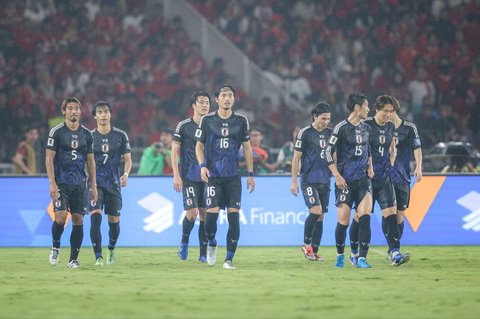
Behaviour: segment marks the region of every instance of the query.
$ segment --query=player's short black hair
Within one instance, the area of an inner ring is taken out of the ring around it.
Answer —
[[[311,111],[311,115],[312,117],[317,116],[324,113],[330,113],[330,109],[329,111],[330,106],[328,103],[324,102],[319,102]]]
[[[394,108],[397,113],[400,111],[400,103],[398,99],[394,96],[390,96],[392,100]]]
[[[351,112],[353,112],[355,105],[357,105],[357,103],[360,107],[367,99],[366,95],[362,93],[352,93],[354,94],[350,94],[347,100],[347,109]]]
[[[66,108],[68,103],[76,103],[79,107],[81,110],[81,103],[79,99],[75,97],[69,97],[65,99],[64,99],[61,105],[61,111],[64,112],[65,112]]]
[[[390,104],[391,105],[395,108],[394,102],[390,95],[381,95],[377,97],[375,103],[375,109],[378,110],[382,110],[385,106],[386,105]]]
[[[167,127],[162,128],[160,129],[160,133],[166,133],[172,135],[174,134],[174,132],[171,128]]]
[[[228,91],[228,90],[233,92],[233,93],[235,97],[235,91],[233,87],[231,85],[227,84],[223,84],[217,89],[215,93],[215,96],[217,99],[221,92]]]
[[[96,111],[98,107],[102,107],[106,106],[109,110],[110,113],[112,113],[112,108],[111,104],[105,101],[101,100],[95,103],[92,109],[92,115],[94,116],[96,115]]]
[[[209,101],[210,105],[211,103],[211,98],[209,94],[205,91],[195,91],[192,95],[190,105],[196,104],[198,97],[207,97]]]

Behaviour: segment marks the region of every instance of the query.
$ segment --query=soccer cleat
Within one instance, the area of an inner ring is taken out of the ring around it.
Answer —
[[[317,253],[312,254],[314,255],[314,260],[320,262],[324,262],[324,259]]]
[[[178,255],[181,260],[186,260],[188,257],[188,244],[182,242],[180,245],[178,252]]]
[[[102,256],[101,256],[97,258],[95,264],[95,266],[104,266],[105,264],[105,262]]]
[[[306,259],[311,260],[315,260],[315,256],[314,256],[312,247],[309,245],[303,244],[301,247],[301,249]]]
[[[110,250],[108,250],[109,253],[105,264],[108,265],[112,265],[116,263],[116,257],[115,252],[116,251],[108,249]]]
[[[350,255],[349,259],[351,264],[355,267],[357,265],[359,256],[358,251],[357,253],[353,253],[353,251]]]
[[[212,246],[208,245],[207,248],[207,262],[209,266],[212,266],[216,264],[216,258],[217,250],[217,246]]]
[[[203,255],[199,257],[198,261],[202,263],[206,263],[207,261],[207,256],[205,255]]]
[[[344,261],[345,257],[344,254],[340,254],[342,255],[337,255],[336,260],[335,267],[338,268],[344,268]]]
[[[226,260],[223,265],[223,268],[226,269],[236,269],[233,265],[233,264],[231,260]]]
[[[67,265],[68,268],[80,268],[79,262],[76,260],[71,260]]]
[[[373,267],[369,264],[368,263],[364,257],[360,257],[359,259],[358,257],[358,261],[356,265],[356,268],[371,268]]]
[[[51,248],[49,256],[50,265],[55,266],[57,265],[59,261],[59,257],[60,249],[58,248]]]
[[[399,266],[405,263],[409,260],[409,256],[407,259],[405,255],[399,252],[398,253],[393,256],[392,255],[391,264],[393,266]]]

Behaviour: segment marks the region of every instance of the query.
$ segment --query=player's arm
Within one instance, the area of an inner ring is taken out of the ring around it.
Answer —
[[[390,160],[391,166],[393,166],[396,158],[397,153],[396,150],[396,146],[397,142],[395,137],[394,137],[390,146]]]
[[[34,175],[25,164],[23,160],[23,156],[20,151],[20,149],[18,149],[16,153],[12,158],[12,163],[16,164],[24,173],[30,175]]]
[[[369,156],[368,159],[368,172],[367,170],[368,176],[370,179],[374,177],[373,161],[371,156]]]
[[[132,165],[132,160],[131,153],[129,152],[123,154],[124,162],[124,174],[123,174],[120,179],[122,188],[123,187],[126,187],[128,182],[128,178],[131,171]]]
[[[421,181],[423,175],[422,170],[423,160],[422,156],[422,152],[421,148],[416,148],[414,151],[415,165],[414,176],[417,182]]]
[[[56,200],[57,199],[59,194],[58,189],[58,187],[56,183],[55,178],[54,164],[53,164],[56,151],[55,151],[48,149],[46,151],[46,156],[45,160],[46,166],[47,175],[49,180],[50,188],[49,193],[50,191],[50,196],[52,200]]]
[[[183,182],[180,175],[179,168],[178,154],[180,150],[181,145],[182,144],[176,141],[172,141],[171,154],[171,161],[173,173],[173,184],[175,191],[179,192],[181,191],[183,186]]]
[[[298,182],[297,177],[298,179],[298,175],[300,164],[300,160],[302,156],[303,153],[300,151],[294,150],[294,154],[293,156],[291,170],[292,180],[290,189],[291,193],[295,196],[297,196],[299,191]]]
[[[195,150],[196,157],[200,167],[201,167],[201,178],[204,182],[208,182],[209,176],[210,178],[210,173],[208,169],[205,164],[204,147],[204,143],[200,141],[197,141],[196,145]]]
[[[333,139],[331,136],[331,141],[334,141],[327,147],[326,154],[326,158],[328,165],[328,167],[335,179],[336,186],[340,189],[345,189],[347,188],[347,184],[345,180],[341,175],[338,170],[337,165],[337,155],[334,146],[337,140],[337,138],[333,136]]]
[[[253,153],[251,145],[249,140],[242,142],[244,153],[245,159],[247,163],[248,176],[247,183],[247,189],[248,187],[250,193],[254,191],[255,187],[255,183],[253,173]]]
[[[89,176],[89,178],[91,182],[91,186],[92,198],[94,202],[97,202],[98,198],[97,186],[96,181],[96,167],[93,153],[87,153],[87,168]]]

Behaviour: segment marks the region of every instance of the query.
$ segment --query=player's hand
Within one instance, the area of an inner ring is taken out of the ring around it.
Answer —
[[[247,180],[247,188],[249,191],[249,193],[252,193],[254,191],[255,187],[255,183],[254,178],[253,176],[249,176]]]
[[[208,182],[210,177],[210,173],[208,169],[209,168],[203,167],[201,169],[201,177],[202,181],[206,182],[207,184]]]
[[[335,179],[336,186],[340,189],[346,189],[348,186],[344,178],[340,175],[338,175]]]
[[[128,176],[129,175],[125,174],[121,176],[120,179],[121,185],[122,187],[126,187],[128,182]]]
[[[96,185],[92,185],[91,188],[92,200],[95,204],[98,200],[98,194],[97,187]]]
[[[298,182],[292,182],[290,189],[291,193],[295,196],[299,195],[298,194]]]
[[[55,182],[50,184],[50,191],[49,189],[51,199],[54,201],[58,199],[59,197],[59,192],[57,184]]]
[[[420,182],[423,176],[423,175],[422,171],[420,167],[417,167],[414,172],[415,182]]]
[[[177,192],[180,192],[182,190],[183,186],[183,182],[180,176],[174,176],[173,181],[174,190]]]

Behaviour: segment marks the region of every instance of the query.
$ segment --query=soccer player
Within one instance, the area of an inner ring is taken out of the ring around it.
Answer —
[[[88,173],[91,184],[92,199],[95,203],[98,199],[95,163],[93,153],[93,135],[87,128],[80,124],[81,108],[81,103],[76,97],[69,97],[62,102],[61,109],[62,113],[65,117],[65,121],[50,130],[47,142],[46,157],[46,168],[50,186],[49,191],[53,204],[55,216],[52,226],[52,239],[53,243],[49,257],[50,264],[54,266],[59,263],[60,242],[67,216],[67,209],[72,215],[72,230],[70,239],[71,249],[68,268],[76,268],[81,267],[77,261],[83,238],[83,219],[86,212],[87,194],[87,177],[85,171],[85,164],[87,164]]]
[[[390,172],[395,156],[394,123],[390,121],[392,115],[394,111],[394,103],[391,97],[387,95],[382,95],[376,98],[375,107],[376,112],[374,117],[367,118],[364,122],[371,127],[370,147],[373,165],[374,173],[372,180],[373,198],[373,202],[378,202],[382,212],[382,223],[384,230],[383,232],[387,240],[391,257],[391,265],[398,266],[409,260],[409,255],[400,253],[400,239],[396,216],[396,198],[394,188],[390,176]],[[350,237],[352,250],[350,257],[350,261],[352,265],[356,265],[358,260],[358,249],[359,227],[358,222],[355,217],[350,227]]]
[[[403,236],[405,212],[409,205],[410,195],[410,184],[411,180],[410,173],[410,162],[413,154],[415,162],[415,167],[414,172],[415,182],[420,182],[422,178],[422,158],[421,141],[416,127],[414,123],[401,119],[398,114],[400,110],[400,104],[398,100],[392,96],[394,107],[394,111],[391,119],[395,126],[396,156],[393,167],[390,171],[390,175],[394,186],[397,202],[397,211],[396,216],[399,229],[399,239]],[[385,234],[385,226],[382,222],[382,227]]]
[[[301,181],[301,187],[305,203],[309,210],[309,214],[305,220],[304,229],[304,243],[301,247],[305,257],[310,260],[319,261],[324,261],[318,252],[323,232],[323,225],[324,215],[328,210],[331,173],[328,167],[325,154],[332,131],[328,126],[331,118],[331,113],[329,109],[330,105],[322,101],[311,110],[312,123],[308,126],[300,130],[296,138],[291,172],[292,174],[292,181],[290,190],[293,195],[297,196],[299,189],[297,178],[300,167]]]
[[[173,172],[173,184],[175,191],[183,193],[183,203],[186,214],[182,223],[182,237],[178,253],[179,258],[185,261],[188,257],[189,238],[198,214],[200,220],[200,224],[198,234],[200,249],[200,256],[198,260],[201,262],[206,262],[207,241],[205,231],[205,218],[204,183],[201,178],[198,164],[195,153],[196,142],[195,137],[195,133],[202,117],[209,112],[211,100],[209,93],[202,91],[197,91],[192,95],[191,102],[191,106],[194,112],[192,117],[179,122],[173,135],[173,139],[171,153],[171,160]],[[178,156],[180,152],[180,169]]]
[[[108,102],[103,101],[99,101],[93,106],[92,113],[97,123],[97,128],[93,130],[94,146],[94,154],[97,176],[98,200],[93,204],[90,200],[89,207],[91,221],[90,236],[95,256],[95,265],[101,266],[105,264],[110,265],[116,263],[115,246],[119,236],[120,230],[120,216],[122,205],[121,187],[127,186],[129,176],[132,166],[132,161],[128,136],[125,132],[111,125],[112,107]],[[102,237],[101,232],[102,210],[108,215],[109,233],[108,256],[104,262],[102,253]],[[124,160],[123,171],[123,176],[119,172],[122,156]]]
[[[347,98],[347,107],[350,112],[348,117],[335,126],[329,141],[329,146],[326,151],[329,168],[335,178],[335,191],[338,220],[335,232],[337,254],[335,267],[344,268],[344,251],[347,228],[349,224],[351,209],[356,208],[359,218],[359,234],[360,246],[359,257],[356,268],[372,268],[366,260],[371,237],[370,220],[370,215],[372,208],[372,191],[370,178],[372,178],[374,173],[369,147],[371,132],[371,127],[363,122],[368,116],[369,108],[367,97],[359,93],[354,93]]]
[[[215,93],[215,99],[218,105],[218,110],[206,115],[201,119],[199,127],[195,134],[196,142],[196,155],[201,171],[201,179],[208,184],[205,191],[206,212],[205,230],[208,242],[207,251],[207,264],[212,267],[216,263],[217,243],[215,236],[217,228],[217,221],[220,209],[227,207],[227,215],[229,226],[227,236],[227,249],[226,258],[223,265],[224,269],[235,269],[232,262],[235,254],[240,234],[239,211],[241,204],[241,196],[242,190],[239,170],[238,155],[239,147],[243,146],[248,172],[247,187],[251,193],[255,189],[252,150],[249,139],[249,123],[246,117],[237,113],[232,110],[235,100],[235,90],[229,85],[222,85]]]

